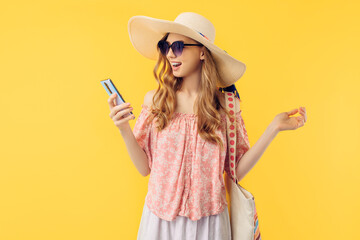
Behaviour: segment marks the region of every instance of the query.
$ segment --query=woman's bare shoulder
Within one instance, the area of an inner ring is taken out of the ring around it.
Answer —
[[[153,97],[157,90],[155,89],[156,90],[151,90],[146,93],[144,98],[144,102],[143,104],[149,107],[153,106],[152,105],[152,101]]]

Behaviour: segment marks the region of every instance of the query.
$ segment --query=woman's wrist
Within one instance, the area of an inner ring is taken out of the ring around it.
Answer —
[[[120,132],[123,137],[126,136],[131,132],[132,132],[132,130],[130,126],[130,125],[129,123],[126,127],[119,129]]]
[[[275,122],[271,122],[268,127],[268,129],[271,133],[271,135],[275,136],[279,133],[277,132],[280,132],[278,124]]]

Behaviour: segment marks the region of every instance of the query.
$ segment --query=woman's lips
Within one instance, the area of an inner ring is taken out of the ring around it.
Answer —
[[[182,64],[180,62],[180,65],[176,66],[171,65],[173,70],[175,71],[179,69]]]

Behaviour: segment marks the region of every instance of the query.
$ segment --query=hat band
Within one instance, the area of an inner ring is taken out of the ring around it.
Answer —
[[[197,31],[199,34],[205,38],[210,41],[205,35],[198,31]]]
[[[198,31],[197,31],[199,34],[205,38],[210,41],[205,35]],[[228,52],[224,50],[223,50],[226,54]]]

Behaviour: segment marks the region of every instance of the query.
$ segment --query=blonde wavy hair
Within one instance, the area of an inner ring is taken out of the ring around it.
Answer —
[[[205,53],[204,60],[202,63],[201,70],[200,91],[194,104],[196,105],[198,119],[197,124],[199,135],[205,140],[219,145],[223,151],[224,145],[219,136],[214,132],[222,125],[220,110],[221,108],[230,117],[229,113],[224,106],[222,106],[219,98],[224,96],[219,90],[219,86],[217,86],[217,79],[222,82],[212,55],[210,51],[205,46]],[[163,130],[169,123],[174,114],[177,105],[176,100],[176,92],[181,88],[182,82],[182,78],[175,77],[172,72],[171,66],[166,56],[162,55],[158,48],[159,56],[153,71],[156,80],[159,84],[157,90],[152,99],[151,114],[147,121],[152,121],[156,116],[157,120],[157,124],[156,129],[159,131]],[[169,34],[167,32],[161,40],[166,40]]]

